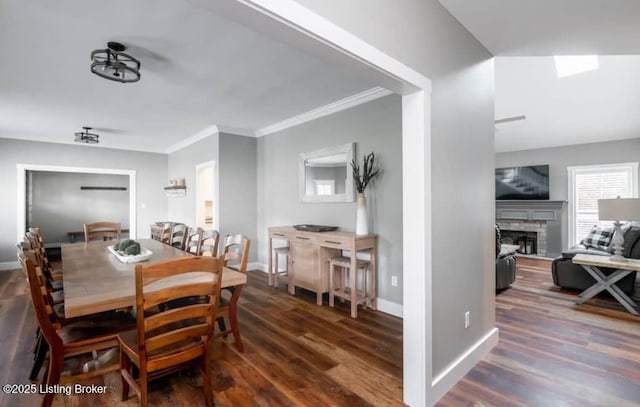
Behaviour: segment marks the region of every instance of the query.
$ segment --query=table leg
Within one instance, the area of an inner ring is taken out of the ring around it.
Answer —
[[[357,255],[355,247],[351,251],[351,257],[350,280],[350,284],[351,318],[357,318]]]
[[[273,284],[273,276],[272,271],[273,263],[272,265],[273,247],[272,238],[273,237],[269,236],[268,241],[268,286],[272,286]],[[277,271],[277,263],[276,265],[276,273]]]
[[[597,267],[588,265],[581,265],[597,282],[579,295],[576,301],[577,304],[582,304],[593,297],[597,294],[605,290],[612,294],[619,303],[624,306],[627,311],[635,315],[640,315],[637,304],[620,289],[615,283],[622,279],[632,272],[631,270],[617,270],[608,276],[604,275]]]
[[[371,291],[370,295],[371,297],[370,306],[373,310],[377,310],[377,286],[376,288],[377,282],[377,250],[375,244],[370,251],[370,256],[371,278]]]
[[[232,331],[237,349],[241,352],[244,352],[243,344],[240,336],[237,317],[237,304],[240,294],[243,285],[238,285],[234,287],[232,296],[230,300],[230,304],[229,317]]]

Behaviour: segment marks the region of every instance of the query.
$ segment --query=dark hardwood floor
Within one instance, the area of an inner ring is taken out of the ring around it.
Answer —
[[[640,406],[640,318],[630,314],[612,298],[599,297],[581,305],[574,304],[577,292],[561,289],[553,285],[550,270],[550,260],[517,258],[518,271],[515,285],[496,296],[496,319],[499,330],[499,344],[437,404],[441,407],[475,406],[539,406],[543,407],[568,406],[585,407],[589,406],[608,407]],[[640,301],[640,281],[635,289],[636,301]]]
[[[243,290],[239,316],[245,348],[243,355],[237,352],[232,342],[216,341],[213,353],[213,385],[217,406],[402,406],[402,320],[371,311],[359,311],[357,320],[350,319],[348,307],[339,304],[336,309],[315,306],[315,295],[302,291],[293,298],[281,286],[278,290],[267,288],[265,274],[250,271],[248,286]],[[439,402],[438,406],[545,406],[640,406],[640,319],[629,314],[614,299],[601,297],[579,306],[573,303],[577,293],[555,287],[550,279],[550,261],[518,258],[518,277],[513,287],[498,294],[496,298],[496,318],[500,333],[500,344]],[[31,363],[35,324],[26,293],[22,272],[0,272],[0,383],[26,384]],[[152,406],[199,406],[203,404],[199,375],[164,378],[153,383],[149,401]],[[54,406],[137,406],[139,401],[134,397],[123,403],[119,401],[120,381],[117,372],[86,383],[107,384],[107,395],[57,396]],[[0,406],[31,406],[39,404],[40,395],[9,395],[0,393]],[[640,280],[634,298],[640,302]]]
[[[213,386],[216,406],[402,406],[402,320],[379,312],[358,310],[358,320],[351,319],[348,304],[337,303],[335,310],[325,306],[315,306],[315,294],[300,290],[296,296],[290,296],[282,285],[276,290],[267,286],[265,273],[249,272],[249,284],[243,289],[239,307],[240,328],[245,347],[245,353],[238,353],[231,338],[216,341],[212,352]],[[35,321],[26,293],[24,278],[21,271],[0,272],[0,383],[29,384],[28,375],[32,364],[35,327]],[[199,406],[204,404],[200,375],[171,377],[152,381],[149,406]],[[84,383],[107,384],[107,395],[58,395],[53,406],[138,406],[138,399],[132,396],[127,402],[120,402],[120,378],[117,372]],[[39,406],[41,395],[17,395],[0,393],[0,406]]]

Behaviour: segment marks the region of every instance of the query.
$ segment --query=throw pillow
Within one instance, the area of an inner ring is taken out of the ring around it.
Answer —
[[[623,257],[633,258],[637,258],[639,249],[634,247],[638,245],[636,243],[640,237],[640,228],[636,226],[634,227],[629,227],[624,234],[623,253]],[[613,252],[613,248],[611,251]]]
[[[594,226],[587,237],[580,242],[586,247],[590,247],[602,250],[608,250],[608,246],[610,245],[614,232],[613,227],[607,227],[601,228]]]

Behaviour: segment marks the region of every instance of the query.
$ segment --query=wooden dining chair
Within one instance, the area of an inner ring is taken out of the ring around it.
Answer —
[[[206,256],[210,256],[217,257],[218,255],[219,240],[220,236],[219,232],[215,230],[204,230],[202,234],[201,243],[198,255]]]
[[[154,240],[161,241],[162,228],[161,224],[155,223],[150,225],[150,238]]]
[[[184,224],[174,224],[171,233],[170,241],[170,245],[183,251],[185,248],[188,235],[188,227]]]
[[[240,352],[243,352],[243,346],[238,325],[236,309],[232,309],[232,304],[237,304],[237,298],[232,298],[239,295],[240,291],[240,287],[230,287],[225,290],[231,293],[231,298],[226,298],[221,294],[221,301],[216,314],[216,318],[220,332],[216,334],[216,337],[220,336],[225,337],[232,333],[236,346]],[[220,257],[224,260],[224,267],[229,267],[246,274],[246,270],[250,247],[250,240],[245,236],[241,234],[227,235],[224,240],[223,253]],[[230,328],[226,328],[225,318],[228,318],[229,322]]]
[[[96,222],[94,223],[84,224],[84,229],[85,243],[95,239],[110,240],[114,239],[119,240],[121,237],[121,224],[118,222]]]
[[[202,242],[203,229],[199,227],[195,228],[189,228],[187,235],[187,238],[184,251],[195,255],[199,255],[200,250]]]
[[[160,240],[161,242],[166,244],[170,244],[172,231],[174,226],[174,222],[166,222],[162,225],[160,233]]]
[[[148,402],[148,380],[154,376],[182,370],[187,362],[198,362],[202,372],[205,401],[208,407],[214,404],[209,363],[209,352],[213,335],[214,317],[219,300],[222,275],[222,260],[218,258],[199,256],[189,256],[148,265],[137,264],[135,274],[136,294],[137,329],[118,336],[121,352],[122,401],[127,400],[130,386],[140,399],[141,405],[146,407]],[[158,305],[167,301],[175,301],[189,296],[194,297],[206,296],[208,301],[201,303],[188,303],[158,311]],[[132,363],[138,368],[139,378],[137,382],[130,371]]]
[[[129,330],[134,323],[125,313],[118,319],[103,320],[98,318],[71,323],[64,325],[59,322],[51,306],[46,299],[46,289],[39,280],[34,264],[23,254],[19,254],[19,261],[26,275],[32,306],[42,335],[45,339],[49,348],[49,363],[47,376],[44,383],[50,386],[67,383],[76,383],[82,380],[101,375],[118,369],[118,365],[114,364],[96,369],[88,372],[82,372],[74,375],[62,376],[62,372],[64,360],[70,358],[112,348],[118,345],[117,335],[122,330]],[[41,406],[50,407],[56,393],[45,393]]]
[[[239,234],[232,235],[227,235],[224,240],[223,245],[224,267],[229,267],[246,274],[246,270],[250,247],[250,240],[245,235]]]
[[[21,246],[24,252],[34,264],[38,271],[42,273],[44,277],[43,281],[55,303],[61,303],[64,297],[62,275],[54,276],[50,268],[45,262],[42,250],[38,246],[33,236],[32,237],[29,232],[26,233]]]
[[[35,227],[32,227],[25,233],[25,237],[28,239],[32,249],[39,252],[43,263],[46,268],[45,273],[51,277],[52,281],[58,281],[63,279],[62,269],[55,269],[52,262],[49,259],[48,255],[42,235],[39,228]]]

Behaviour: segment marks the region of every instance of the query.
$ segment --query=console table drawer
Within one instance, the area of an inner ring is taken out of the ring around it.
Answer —
[[[338,249],[349,249],[351,246],[351,242],[345,240],[338,237],[323,237],[318,239],[319,246]]]
[[[315,236],[301,235],[297,234],[292,236],[292,241],[295,243],[300,243],[315,244],[316,242],[316,238]]]

